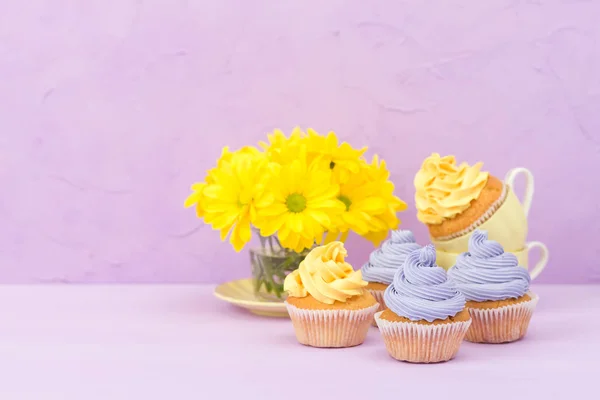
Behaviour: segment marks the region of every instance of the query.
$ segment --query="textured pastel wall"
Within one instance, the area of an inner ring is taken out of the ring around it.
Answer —
[[[553,256],[540,282],[600,282],[599,250],[600,86],[600,1],[441,0],[337,1],[199,1],[9,1],[0,3],[0,282],[218,282],[248,275],[247,253],[236,254],[181,206],[190,185],[214,162],[224,144],[237,147],[260,140],[274,126],[288,130],[297,124],[325,131],[332,129],[357,146],[366,145],[387,159],[399,193],[412,207],[404,216],[404,227],[414,230],[422,242],[427,237],[414,216],[412,178],[422,159],[432,151],[452,153],[469,162],[483,160],[487,169],[500,177],[511,167],[525,165],[536,173],[536,194],[530,218],[530,239],[547,242]],[[354,238],[349,243],[353,263],[364,261],[370,245]]]

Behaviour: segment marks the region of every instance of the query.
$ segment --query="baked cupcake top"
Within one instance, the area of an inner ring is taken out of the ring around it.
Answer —
[[[287,276],[284,282],[284,289],[293,297],[305,297],[310,294],[318,301],[327,304],[332,304],[336,301],[344,302],[351,297],[362,294],[364,288],[368,283],[362,279],[361,271],[354,271],[351,265],[344,260],[348,253],[342,243],[337,241],[313,249],[301,263],[298,269]]]
[[[431,322],[438,319],[443,320],[449,317],[454,316],[464,309],[466,303],[465,298],[447,278],[446,271],[442,268],[436,265],[436,253],[432,244],[410,253],[405,260],[404,266],[397,271],[392,283],[386,290],[384,294],[384,300],[387,307],[399,316],[407,318],[413,321],[424,320]]]
[[[446,156],[442,157],[437,153],[433,153],[430,157],[426,158],[414,179],[414,185],[416,189],[415,199],[418,219],[424,223],[432,225],[438,224],[459,214],[468,208],[472,200],[477,199],[488,180],[488,172],[481,172],[482,163],[480,162],[470,167],[466,162],[456,166],[455,156]]]
[[[369,282],[377,282],[387,284],[392,283],[395,273],[404,263],[407,255],[421,247],[416,242],[413,233],[407,230],[396,230],[391,232],[391,237],[383,243],[381,247],[377,249],[370,254],[369,260],[361,269],[363,279]]]
[[[530,276],[526,269],[519,266],[516,256],[510,253],[505,253],[503,248],[497,241],[488,240],[488,231],[480,230],[475,230],[469,240],[469,251],[460,255],[457,259],[456,265],[449,270],[450,279],[455,283],[460,292],[464,294],[467,300],[481,302],[490,300],[494,301],[520,297],[528,292],[530,284]]]

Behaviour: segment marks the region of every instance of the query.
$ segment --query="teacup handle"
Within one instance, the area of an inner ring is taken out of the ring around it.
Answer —
[[[538,247],[541,251],[540,259],[535,266],[530,272],[531,280],[535,279],[541,273],[545,267],[548,261],[549,257],[549,251],[547,247],[544,243],[537,241],[534,241],[526,243],[526,250],[528,254],[531,249]]]
[[[532,202],[534,191],[534,180],[533,175],[530,170],[522,167],[518,167],[512,169],[508,171],[505,177],[505,183],[514,189],[514,182],[517,176],[521,173],[525,175],[526,179],[526,184],[524,196],[522,202],[523,207],[526,218],[527,217],[532,204]]]

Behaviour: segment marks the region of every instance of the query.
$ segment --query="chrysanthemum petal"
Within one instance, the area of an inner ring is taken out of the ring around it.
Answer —
[[[226,227],[231,227],[236,220],[238,219],[239,215],[236,213],[231,213],[227,214],[222,214],[217,217],[211,221],[211,225],[213,229],[218,230],[220,230]]]
[[[337,200],[332,198],[331,199],[316,201],[310,201],[309,206],[312,209],[322,209],[334,211],[341,211],[345,208],[344,204]]]
[[[280,243],[285,247],[291,249],[295,250],[296,249],[301,238],[299,234],[292,232],[290,232],[285,238],[281,238],[281,236],[279,236]]]
[[[284,221],[279,230],[277,231],[278,237],[281,243],[283,244],[283,242],[287,239],[291,232],[291,231],[288,226]]]
[[[225,240],[231,229],[231,225],[220,230],[220,237],[221,241],[225,241]]]
[[[230,237],[230,242],[233,246],[236,252],[241,251],[245,245],[251,238],[251,232],[249,219],[245,215],[236,223]]]
[[[330,184],[330,182],[324,182],[319,185],[315,185],[307,190],[306,195],[312,201],[317,202],[325,199],[329,199],[338,195],[339,191],[339,186]]]
[[[282,203],[276,203],[268,207],[263,208],[259,210],[259,215],[266,217],[277,216],[288,212],[288,210],[286,206]]]
[[[295,233],[301,233],[303,229],[304,226],[302,216],[303,215],[292,213],[288,220],[288,225],[291,231]]]
[[[186,208],[188,208],[198,203],[203,196],[201,192],[195,192],[188,196],[185,201],[184,206]]]
[[[254,203],[255,207],[260,208],[265,208],[267,207],[275,201],[273,194],[269,193],[262,193],[258,196],[254,196]]]
[[[387,202],[383,198],[377,197],[369,197],[357,202],[353,203],[354,208],[371,214],[377,214],[381,213],[385,211],[387,207]]]
[[[342,215],[343,220],[356,232],[361,235],[369,231],[369,226],[368,221],[364,219],[364,215],[357,212],[347,212]]]
[[[347,239],[349,234],[349,231],[344,231],[346,232],[342,232],[340,239],[341,242],[346,242]]]
[[[382,231],[370,232],[362,236],[366,239],[372,242],[375,247],[376,247],[380,246],[381,242],[387,238],[388,234],[388,230],[384,230]]]
[[[312,208],[305,211],[305,214],[309,217],[313,219],[323,226],[327,226],[330,224],[331,220],[328,214],[324,211]]]
[[[328,231],[323,240],[323,244],[328,244],[334,241],[338,240],[339,235],[340,233],[336,231]]]

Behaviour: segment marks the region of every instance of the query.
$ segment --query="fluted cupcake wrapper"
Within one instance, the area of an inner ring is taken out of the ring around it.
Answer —
[[[409,322],[393,322],[380,318],[382,311],[374,315],[376,321],[383,338],[386,348],[390,355],[397,360],[418,363],[431,363],[447,361],[455,357],[466,333],[470,326],[471,320],[432,325],[426,325]]]
[[[386,307],[384,299],[384,290],[381,290],[367,289],[369,292],[376,300],[379,304],[378,312],[381,311],[385,310]],[[373,320],[372,324],[373,326],[377,326],[377,324],[375,320]]]
[[[379,307],[379,303],[367,308],[358,310],[322,310],[304,309],[298,308],[286,302],[286,306],[294,327],[297,339],[302,344],[317,347],[350,347],[359,345],[363,343],[373,320],[373,317]]]
[[[512,342],[520,339],[525,336],[530,321],[539,298],[536,294],[528,293],[531,298],[531,300],[497,308],[489,309],[467,308],[473,321],[465,339],[471,342],[482,343],[501,343]]]

